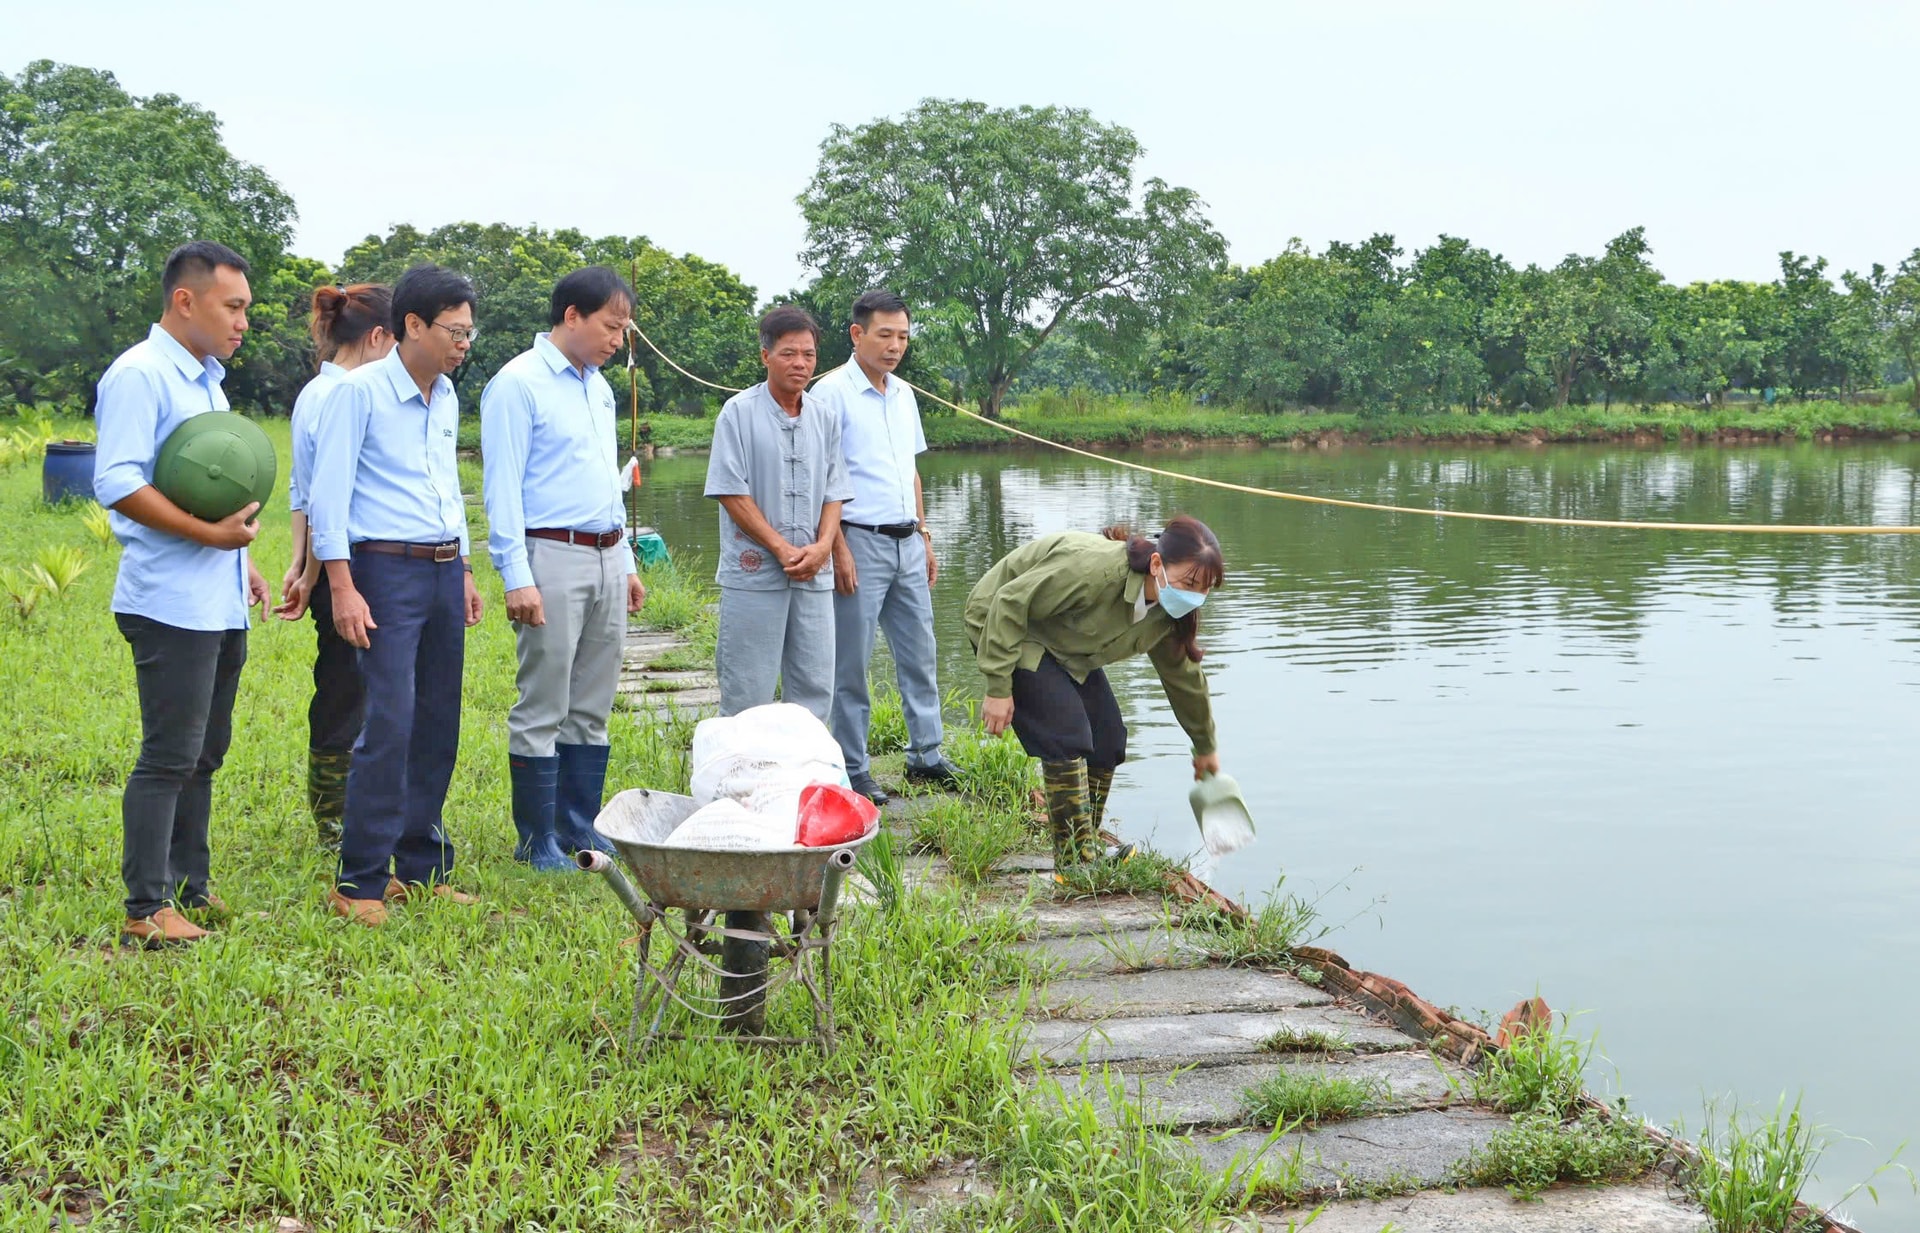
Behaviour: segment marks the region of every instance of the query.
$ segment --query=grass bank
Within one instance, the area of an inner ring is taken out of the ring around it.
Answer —
[[[1283,412],[1270,414],[1202,406],[1186,400],[1046,395],[1009,406],[1005,422],[1053,441],[1089,448],[1180,448],[1204,445],[1258,445],[1303,448],[1321,445],[1633,443],[1644,444],[1776,443],[1866,439],[1905,439],[1920,431],[1920,416],[1903,405],[1819,401],[1731,406],[1712,410],[1674,404],[1604,408],[1579,406],[1519,413],[1360,414],[1349,412]],[[927,404],[922,419],[930,448],[938,450],[1038,448],[993,427]],[[649,420],[655,447],[702,450],[710,445],[713,417],[655,416]],[[478,426],[470,423],[463,431],[463,444],[478,448]]]

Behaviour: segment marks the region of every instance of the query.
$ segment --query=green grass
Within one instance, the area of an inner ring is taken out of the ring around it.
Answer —
[[[1570,1034],[1567,1016],[1557,1014],[1551,1021],[1517,1033],[1504,1048],[1492,1054],[1485,1068],[1468,1079],[1475,1100],[1512,1113],[1538,1113],[1561,1119],[1571,1115],[1583,1094],[1585,1070],[1597,1048],[1597,1039],[1578,1040]]]
[[[1684,1189],[1705,1209],[1716,1233],[1796,1233],[1819,1223],[1798,1202],[1825,1146],[1822,1135],[1803,1117],[1798,1100],[1789,1110],[1783,1099],[1771,1115],[1756,1121],[1732,1111],[1723,1119],[1709,1115],[1699,1146],[1701,1155],[1683,1174]]]
[[[940,798],[913,815],[912,840],[915,848],[945,857],[955,875],[967,884],[978,885],[993,875],[999,862],[1022,847],[1028,830],[1020,816],[1002,810],[980,810],[973,802],[959,798]]]
[[[66,1216],[104,1228],[262,1230],[289,1216],[326,1230],[700,1228],[855,1230],[875,1178],[916,1178],[958,1160],[982,1160],[1004,1196],[979,1227],[1130,1229],[1165,1228],[1226,1202],[1217,1188],[1167,1163],[1139,1133],[1092,1123],[1082,1108],[1037,1109],[1014,1076],[1006,991],[1032,976],[1012,920],[962,889],[908,891],[896,909],[846,902],[834,966],[842,1045],[835,1055],[669,1042],[640,1057],[624,1041],[632,984],[631,922],[595,878],[534,875],[510,859],[505,718],[514,696],[514,652],[497,576],[483,563],[477,572],[488,615],[468,636],[461,748],[445,815],[461,856],[453,881],[483,899],[475,909],[430,900],[376,933],[349,927],[323,912],[330,863],[315,848],[303,793],[312,625],[265,620],[253,630],[235,714],[236,739],[214,789],[214,885],[235,912],[214,940],[177,953],[120,952],[119,793],[140,737],[131,663],[107,609],[118,554],[87,531],[84,506],[42,507],[36,467],[0,468],[0,570],[26,570],[50,547],[82,553],[86,566],[27,615],[0,618],[0,1228],[49,1228]],[[617,712],[608,788],[685,789],[691,723],[658,724]],[[706,641],[711,623],[697,562],[651,572],[648,620]],[[1032,772],[975,735],[955,746],[998,799],[1016,800]],[[947,843],[993,849],[1025,823],[1023,814],[984,808],[969,840],[963,816],[948,820]],[[287,518],[275,503],[255,553],[275,581],[288,560]],[[774,1031],[806,1033],[805,995],[790,987],[770,1007]],[[285,421],[268,422],[284,451]]]
[[[1805,441],[1830,433],[1881,437],[1920,431],[1920,417],[1903,405],[1815,401],[1736,406],[1710,410],[1671,404],[1614,407],[1581,406],[1517,413],[1360,414],[1351,412],[1265,413],[1243,409],[1203,407],[1179,396],[1062,398],[1041,396],[1007,408],[1006,422],[1054,441],[1085,447],[1224,442],[1288,445],[1328,438],[1354,442],[1498,442],[1530,437],[1545,442],[1607,441],[1640,437],[1669,442],[1712,440],[1744,434]],[[926,416],[927,439],[932,448],[1023,447],[1021,443],[987,424],[950,414]]]
[[[1357,1076],[1342,1073],[1338,1066],[1318,1069],[1286,1070],[1246,1090],[1242,1098],[1249,1116],[1253,1121],[1270,1126],[1311,1125],[1351,1118],[1367,1112],[1392,1095],[1385,1079],[1377,1075]]]
[[[1331,929],[1320,918],[1316,903],[1285,892],[1283,877],[1275,886],[1260,909],[1243,915],[1233,915],[1210,905],[1200,904],[1187,910],[1181,921],[1214,961],[1237,966],[1276,967],[1295,968],[1294,948],[1321,940]]]
[[[1648,439],[1673,443],[1745,438],[1813,441],[1827,434],[1878,437],[1920,432],[1920,418],[1896,395],[1879,404],[1818,400],[1734,405],[1713,409],[1677,404],[1579,406],[1512,413],[1468,413],[1463,409],[1428,413],[1278,412],[1200,405],[1182,395],[1090,395],[1050,391],[1028,397],[1003,409],[1004,422],[1052,440],[1085,448],[1218,443],[1311,444],[1325,438],[1357,443],[1500,442],[1527,439],[1558,443]],[[923,400],[924,429],[931,449],[1033,448],[1003,431]],[[656,444],[685,449],[709,448],[714,416],[652,416]],[[478,445],[478,427],[463,428],[463,444]]]
[[[1328,1054],[1352,1052],[1352,1044],[1336,1030],[1287,1024],[1268,1037],[1261,1045],[1263,1051],[1282,1054]]]
[[[1611,1118],[1596,1109],[1585,1109],[1569,1120],[1542,1112],[1525,1113],[1494,1135],[1484,1147],[1475,1150],[1461,1170],[1461,1180],[1474,1185],[1503,1186],[1518,1197],[1531,1198],[1558,1182],[1593,1183],[1624,1180],[1640,1176],[1657,1163],[1662,1151],[1637,1120],[1626,1114],[1624,1103]]]

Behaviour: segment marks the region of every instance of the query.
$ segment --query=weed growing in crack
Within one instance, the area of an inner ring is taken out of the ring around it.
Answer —
[[[1802,1205],[1800,1197],[1829,1141],[1828,1133],[1804,1120],[1798,1098],[1789,1110],[1783,1097],[1771,1115],[1757,1121],[1732,1109],[1723,1117],[1710,1105],[1699,1143],[1699,1157],[1682,1168],[1680,1185],[1707,1213],[1715,1233],[1795,1233],[1821,1225],[1816,1212]],[[1898,1149],[1893,1157],[1839,1198],[1836,1207],[1864,1190],[1877,1204],[1878,1194],[1872,1180],[1891,1171],[1914,1184],[1912,1171],[1898,1162]]]
[[[1390,1098],[1391,1090],[1382,1076],[1341,1073],[1340,1066],[1321,1069],[1288,1069],[1246,1090],[1241,1098],[1251,1119],[1259,1124],[1280,1125],[1295,1121],[1308,1126],[1355,1117]]]
[[[1501,1185],[1520,1198],[1533,1198],[1548,1186],[1564,1181],[1589,1183],[1623,1180],[1639,1176],[1657,1163],[1662,1151],[1637,1118],[1628,1114],[1623,1101],[1611,1115],[1589,1107],[1570,1120],[1542,1111],[1523,1113],[1484,1146],[1475,1150],[1461,1169],[1461,1180],[1474,1185]]]
[[[1264,1052],[1287,1054],[1332,1054],[1352,1051],[1352,1045],[1338,1032],[1323,1028],[1287,1024],[1263,1041],[1261,1047]]]
[[[1542,1113],[1561,1120],[1571,1115],[1583,1093],[1585,1070],[1597,1047],[1597,1038],[1575,1039],[1567,1030],[1570,1020],[1564,1015],[1555,1015],[1554,1020],[1519,1031],[1504,1048],[1492,1054],[1485,1069],[1468,1080],[1474,1100],[1513,1113]]]

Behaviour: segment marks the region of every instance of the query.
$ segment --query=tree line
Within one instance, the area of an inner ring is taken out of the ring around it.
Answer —
[[[972,399],[991,417],[1019,392],[1041,386],[1168,392],[1267,410],[1313,407],[1370,410],[1511,409],[1586,402],[1717,401],[1738,393],[1841,397],[1909,380],[1920,370],[1920,248],[1893,266],[1832,276],[1824,259],[1783,252],[1775,281],[1669,284],[1640,228],[1625,231],[1599,254],[1521,268],[1465,239],[1444,236],[1410,254],[1387,234],[1313,250],[1298,241],[1260,265],[1234,266],[1196,191],[1135,175],[1143,151],[1132,133],[1079,109],[929,100],[902,116],[829,132],[814,177],[799,197],[811,283],[772,298],[809,307],[827,328],[822,366],[845,360],[846,305],[865,286],[890,285],[916,305],[916,344],[904,375]],[[455,381],[470,396],[544,324],[547,290],[569,268],[603,262],[634,278],[640,325],[690,370],[736,387],[757,380],[756,290],[718,262],[666,252],[643,236],[589,236],[576,230],[466,223],[369,235],[332,265],[289,253],[296,205],[270,175],[226,150],[214,114],[172,94],[133,97],[108,72],[40,60],[0,80],[0,403],[88,405],[99,373],[154,318],[164,255],[184,238],[218,238],[253,263],[254,331],[231,365],[227,388],[237,404],[283,413],[314,368],[304,315],[318,283],[391,280],[414,261],[433,260],[468,273],[480,294],[482,337]],[[637,348],[635,383],[646,414],[702,410],[710,393]]]

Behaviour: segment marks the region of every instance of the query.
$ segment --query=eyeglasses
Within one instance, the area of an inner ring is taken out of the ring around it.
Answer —
[[[431,324],[448,332],[455,343],[476,341],[480,335],[480,327],[452,327],[436,321]]]

